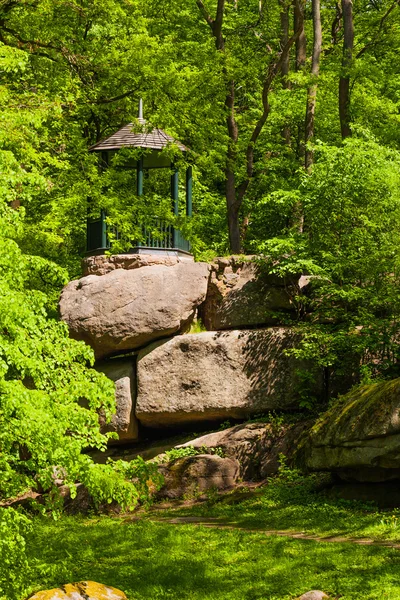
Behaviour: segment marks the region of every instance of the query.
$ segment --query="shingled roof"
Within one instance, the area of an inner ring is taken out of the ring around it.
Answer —
[[[145,148],[155,150],[162,150],[168,145],[173,144],[177,145],[180,150],[184,152],[189,149],[181,143],[170,136],[160,129],[154,129],[150,132],[136,132],[132,129],[138,129],[137,124],[129,123],[107,138],[98,142],[90,148],[90,151],[100,151],[115,150],[123,148],[136,147]],[[138,119],[143,126],[145,123],[145,119]]]

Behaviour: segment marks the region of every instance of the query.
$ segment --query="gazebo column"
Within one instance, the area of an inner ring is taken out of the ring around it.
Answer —
[[[143,194],[143,157],[141,157],[137,162],[137,196],[142,196]]]
[[[189,217],[193,216],[192,215],[192,166],[188,166],[186,170],[186,215]]]
[[[106,217],[106,213],[104,209],[101,209],[100,223],[101,231],[101,248],[107,248],[107,232]],[[103,173],[108,169],[109,165],[109,155],[108,151],[101,151],[101,169]]]
[[[106,216],[106,212],[102,208],[101,213],[101,247],[104,248],[104,249],[108,247],[107,242],[107,233]]]
[[[173,201],[173,211],[175,216],[179,216],[179,174],[178,169],[174,168],[174,170],[171,176],[171,197]],[[172,244],[175,249],[178,245],[179,233],[174,226],[173,231],[173,237]]]

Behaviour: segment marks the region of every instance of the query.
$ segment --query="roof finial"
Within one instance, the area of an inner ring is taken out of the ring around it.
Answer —
[[[143,101],[141,97],[139,100],[139,113],[138,115],[139,119],[143,119]]]

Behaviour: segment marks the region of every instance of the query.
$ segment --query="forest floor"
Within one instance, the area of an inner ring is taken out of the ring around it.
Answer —
[[[400,510],[380,511],[370,504],[331,500],[300,485],[269,485],[251,493],[216,495],[209,494],[208,500],[155,505],[150,511],[142,509],[130,515],[62,517],[58,522],[38,517],[28,542],[33,571],[31,592],[55,587],[65,582],[89,579],[108,584],[125,591],[129,600],[156,600],[160,599],[189,600],[291,600],[310,589],[321,589],[335,599],[352,600],[400,600]]]

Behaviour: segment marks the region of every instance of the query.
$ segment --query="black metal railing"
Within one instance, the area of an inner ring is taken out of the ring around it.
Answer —
[[[148,222],[142,226],[142,238],[132,243],[132,247],[137,248],[150,248],[167,250],[172,249],[180,250],[184,252],[190,252],[190,244],[184,237],[181,232],[166,221],[155,217],[154,220]],[[104,251],[112,247],[107,232],[107,227],[104,214],[98,219],[92,219],[88,220],[87,229],[87,253],[89,254]],[[118,239],[118,231],[113,226],[112,230],[115,238]]]

